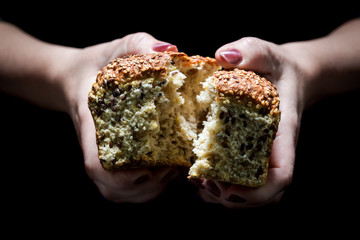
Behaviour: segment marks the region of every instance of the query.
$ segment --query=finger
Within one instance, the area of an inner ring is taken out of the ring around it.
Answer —
[[[159,172],[153,173],[153,175],[158,175],[159,183],[161,184],[165,184],[173,180],[179,176],[179,170],[177,168],[169,167],[163,167],[165,168],[160,168],[161,171]]]
[[[278,49],[278,46],[274,44],[257,38],[251,37],[246,37],[239,40],[225,45],[218,49],[215,55],[217,62],[225,68],[235,68],[235,67],[247,70],[251,70],[261,74],[272,74],[278,71],[280,66],[276,54],[274,50]]]
[[[208,203],[219,204],[220,202],[217,197],[216,197],[206,190],[200,189],[199,189],[198,193],[200,197],[203,201]]]
[[[119,57],[125,56],[131,54],[139,54],[155,52],[172,51],[179,51],[175,45],[158,40],[151,35],[143,32],[131,34],[119,39],[117,39],[111,42],[111,46],[109,50],[112,51],[110,60],[114,58]]]
[[[223,205],[228,208],[238,209],[243,208],[253,208],[271,204],[274,204],[280,202],[285,191],[286,190],[283,190],[275,195],[270,199],[269,199],[265,202],[260,202],[248,201],[244,195],[242,194],[232,193],[228,195],[224,192],[224,198],[219,199],[218,201]]]
[[[263,187],[257,188],[246,187],[244,186],[209,180],[198,180],[195,185],[199,186],[199,196],[205,201],[211,203],[220,203],[229,208],[246,208],[257,207],[272,203],[279,202],[286,188],[290,185],[292,172],[290,169],[284,168],[271,168],[269,170],[267,182]]]
[[[158,185],[155,187],[151,187],[149,183],[145,184],[141,189],[134,187],[134,190],[130,191],[120,191],[116,189],[114,189],[110,187],[109,186],[97,181],[94,181],[103,197],[108,200],[118,203],[130,202],[133,203],[141,203],[149,201],[154,199],[160,195],[164,190],[166,186],[167,185]]]
[[[107,199],[118,202],[142,202],[150,200],[158,196],[163,191],[167,184],[169,182],[178,176],[178,172],[176,168],[162,167],[164,168],[144,169],[134,169],[122,170],[115,172],[108,172],[104,170],[99,170],[103,174],[95,177],[94,181],[98,187],[102,195]]]
[[[220,203],[223,190],[227,188],[227,187],[231,185],[226,183],[205,179],[191,179],[192,183],[199,188],[199,194],[202,199],[206,202],[211,203]]]
[[[220,184],[216,181],[215,181],[204,179],[203,184],[205,187],[205,188],[213,197],[218,198],[221,196],[221,190],[219,186],[217,185]]]
[[[99,189],[100,193],[107,199],[116,202],[144,202],[152,199],[158,196],[164,189],[167,183],[172,179],[177,176],[177,170],[169,167],[162,168],[158,168],[149,170],[151,174],[141,175],[135,173],[140,171],[137,169],[132,169],[114,173],[114,175],[120,177],[116,179],[112,178],[110,182],[102,180],[94,180]],[[119,180],[123,182],[115,182]],[[127,178],[130,176],[132,178]]]
[[[152,50],[156,52],[160,52],[171,51],[176,52],[178,51],[177,46],[169,43],[163,42],[158,42],[153,45]]]
[[[143,32],[141,32],[137,33],[131,34],[125,37],[126,47],[128,51],[129,52],[133,54],[147,53],[150,52],[154,51],[158,52],[169,51],[177,51],[177,47],[175,45],[158,40],[151,35],[147,33]]]
[[[242,208],[257,207],[265,205],[279,201],[279,194],[285,190],[289,184],[288,174],[284,174],[284,170],[279,168],[273,168],[269,169],[268,178],[266,183],[263,187],[257,188],[250,188],[238,185],[233,185],[227,189],[223,190],[221,202],[227,207],[236,208]]]
[[[198,187],[198,193],[201,199],[206,202],[211,203],[219,203],[218,199],[217,199],[220,195],[220,189],[219,189],[214,181],[205,179],[203,178],[190,178],[189,180],[197,189]]]
[[[140,187],[144,186],[144,183],[153,182],[152,175],[150,170],[146,168],[119,170],[115,172],[112,172],[104,170],[101,165],[98,160],[93,163],[92,167],[87,166],[87,171],[89,176],[92,180],[100,182],[105,185],[112,189],[119,191],[137,191],[136,187]]]
[[[242,208],[249,207],[249,203],[247,202],[245,198],[241,197],[238,193],[238,195],[232,193],[232,191],[228,191],[228,190],[233,184],[228,183],[209,180],[204,179],[201,184],[202,188],[199,188],[199,194],[202,199],[206,202],[211,203],[220,203],[225,206],[229,208]],[[242,187],[242,188],[247,189],[246,187]],[[240,187],[242,186],[236,185]],[[199,184],[198,182],[197,185]]]

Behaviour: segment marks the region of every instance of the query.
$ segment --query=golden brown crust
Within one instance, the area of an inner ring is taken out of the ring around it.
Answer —
[[[96,92],[101,85],[105,84],[109,86],[122,84],[136,80],[152,77],[161,77],[166,75],[167,67],[173,60],[180,61],[183,67],[205,63],[218,66],[214,58],[204,57],[198,55],[194,56],[189,56],[181,52],[160,52],[156,53],[137,55],[131,55],[115,59],[97,73],[96,83],[93,84],[92,90]]]
[[[234,98],[249,104],[257,109],[262,109],[264,114],[270,114],[276,117],[280,115],[279,106],[280,100],[275,86],[264,78],[251,71],[241,70],[236,68],[232,70],[225,70],[219,71],[214,73],[214,80],[218,91],[221,96],[230,96]]]

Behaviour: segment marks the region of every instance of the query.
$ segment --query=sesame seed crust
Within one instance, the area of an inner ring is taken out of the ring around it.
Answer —
[[[164,77],[167,73],[169,65],[175,61],[180,63],[183,66],[194,66],[205,62],[214,66],[219,66],[214,58],[204,57],[197,55],[193,56],[189,56],[181,52],[161,52],[157,53],[136,55],[131,55],[120,58],[116,58],[98,72],[96,80],[92,87],[92,92],[94,95],[101,86],[113,88],[119,85],[123,85],[131,81],[143,79],[147,77]],[[218,71],[214,73],[213,77],[215,84],[220,96],[233,97],[239,101],[253,106],[258,109],[262,109],[263,113],[272,115],[276,117],[280,115],[279,105],[280,101],[276,88],[272,83],[261,77],[252,71],[247,71],[234,68],[236,69]]]
[[[231,97],[238,100],[238,102],[243,102],[254,107],[255,108],[263,111],[264,114],[269,114],[275,117],[280,117],[280,112],[279,108],[280,100],[276,87],[270,82],[263,77],[261,77],[252,71],[248,71],[242,70],[236,68],[232,70],[224,70],[215,72],[213,76],[214,81],[217,89],[219,93],[220,97]]]
[[[95,93],[102,85],[112,86],[110,85],[122,85],[131,81],[143,79],[149,77],[163,77],[167,74],[167,70],[170,64],[175,61],[180,61],[182,66],[190,66],[199,65],[205,63],[215,66],[219,66],[214,58],[204,57],[197,55],[193,56],[189,56],[181,52],[158,52],[160,53],[155,53],[136,55],[131,55],[120,58],[116,58],[98,72],[96,81],[93,85],[92,89]]]

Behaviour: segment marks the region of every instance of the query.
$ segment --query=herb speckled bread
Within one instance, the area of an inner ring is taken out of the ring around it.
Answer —
[[[190,177],[204,178],[244,185],[251,187],[256,187],[264,185],[266,180],[268,168],[268,162],[270,155],[273,141],[276,135],[280,119],[279,102],[279,98],[275,88],[270,82],[250,71],[235,69],[231,71],[219,71],[209,78],[203,83],[204,89],[197,98],[198,102],[208,106],[208,114],[202,131],[194,142],[194,151],[197,160],[190,169],[189,173]]]
[[[252,72],[235,69],[231,71],[219,71],[220,67],[213,58],[194,56],[190,57],[183,53],[168,52],[152,54],[134,55],[116,59],[100,70],[89,94],[88,103],[95,124],[100,163],[106,170],[113,170],[136,167],[167,166],[179,166],[190,167],[189,178],[204,178],[255,187],[263,185],[266,180],[269,156],[280,118],[279,105],[279,98],[275,88],[271,83]]]

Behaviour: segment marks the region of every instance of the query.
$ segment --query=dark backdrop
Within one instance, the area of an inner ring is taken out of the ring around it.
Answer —
[[[221,229],[222,234],[233,230],[241,235],[251,226],[257,226],[256,235],[271,225],[270,233],[284,235],[283,228],[296,227],[301,234],[312,228],[321,233],[336,231],[339,223],[346,224],[345,233],[351,230],[349,217],[358,213],[359,138],[360,132],[357,101],[360,91],[355,91],[348,94],[328,98],[304,112],[300,134],[293,182],[279,204],[246,210],[231,210],[218,205],[202,203],[191,184],[174,181],[158,199],[144,204],[114,204],[103,199],[84,171],[82,153],[70,118],[62,113],[45,110],[5,94],[0,94],[1,111],[0,115],[1,137],[0,143],[1,157],[1,215],[9,226],[26,226],[35,223],[29,231],[38,233],[42,228],[65,231],[69,226],[88,232],[98,229],[105,232],[127,232],[129,226],[135,226],[142,230],[146,226],[151,226],[151,230],[131,232],[136,234],[145,233],[156,236],[157,232],[165,226],[179,234],[187,235],[194,228],[206,232],[218,232],[217,226],[227,227]],[[246,36],[253,36],[280,44],[285,42],[311,39],[323,36],[347,20],[359,16],[357,9],[348,5],[319,8],[309,5],[290,4],[286,6],[267,6],[259,3],[245,4],[240,2],[235,5],[223,2],[206,4],[178,2],[160,3],[156,2],[134,3],[98,2],[75,6],[56,3],[29,4],[23,3],[0,8],[0,18],[15,24],[36,37],[52,43],[82,48],[91,45],[112,40],[133,32],[144,31],[161,40],[176,44],[180,51],[212,57],[219,46]],[[80,228],[79,223],[90,223],[96,228]]]

